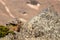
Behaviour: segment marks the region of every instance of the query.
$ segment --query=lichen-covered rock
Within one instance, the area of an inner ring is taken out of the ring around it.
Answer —
[[[26,34],[25,35],[28,36],[28,37],[26,37],[27,40],[29,40],[29,37],[31,40],[60,40],[60,15],[56,11],[54,11],[52,7],[50,7],[44,10],[39,14],[33,18],[29,22],[23,26],[26,30],[24,30],[24,32],[26,31]],[[23,33],[24,34],[24,33]],[[26,35],[27,34],[27,35]]]

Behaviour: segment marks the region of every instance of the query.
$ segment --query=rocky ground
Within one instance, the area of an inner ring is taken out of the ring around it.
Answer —
[[[38,15],[34,17],[20,28],[20,32],[14,32],[17,33],[13,35],[9,34],[9,35],[5,37],[0,39],[1,40],[60,40],[60,14],[59,14],[55,11],[53,7],[48,7],[48,8],[41,11]]]
[[[0,25],[3,24],[5,24],[13,20],[15,20],[16,17],[17,18],[21,20],[23,19],[27,21],[20,29],[20,32],[13,31],[16,33],[14,35],[10,34],[5,37],[1,38],[0,39],[1,40],[60,40],[60,0],[37,0],[40,5],[38,9],[37,10],[28,6],[27,3],[31,2],[29,1],[31,0],[0,0]],[[35,5],[35,7],[36,7],[36,6]],[[15,22],[16,22],[17,21],[15,21]]]

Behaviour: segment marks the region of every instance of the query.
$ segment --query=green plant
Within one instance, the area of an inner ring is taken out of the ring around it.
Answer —
[[[9,34],[7,33],[13,33],[13,31],[9,31],[9,29],[5,26],[0,25],[0,38],[5,36]]]

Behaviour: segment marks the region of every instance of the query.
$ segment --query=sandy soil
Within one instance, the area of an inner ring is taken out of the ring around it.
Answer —
[[[28,6],[27,3],[29,0],[0,0],[0,24],[4,24],[8,22],[9,21],[10,21],[14,18],[22,18],[26,20],[27,21],[28,21],[34,16],[38,14],[40,14],[38,13],[42,11],[40,10],[46,9],[46,8],[51,6],[52,5],[55,10],[59,13],[60,13],[60,1],[58,0],[37,0],[40,4],[39,8],[37,10]],[[4,5],[4,3],[5,3],[5,4]],[[26,15],[25,16],[25,14],[26,14]]]

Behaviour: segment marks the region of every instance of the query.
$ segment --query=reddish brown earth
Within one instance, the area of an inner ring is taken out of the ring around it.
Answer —
[[[39,14],[40,11],[46,9],[46,8],[51,6],[52,4],[53,6],[53,7],[59,14],[60,12],[60,1],[58,0],[36,0],[41,4],[38,10],[33,9],[28,6],[27,7],[27,2],[30,0],[2,0],[6,5],[9,9],[12,15],[16,18],[22,18],[28,21],[29,20],[34,16],[38,14]],[[4,5],[0,2],[0,24],[3,24],[7,23],[7,22],[12,20],[13,19],[6,10]],[[27,15],[21,14],[25,11]]]

